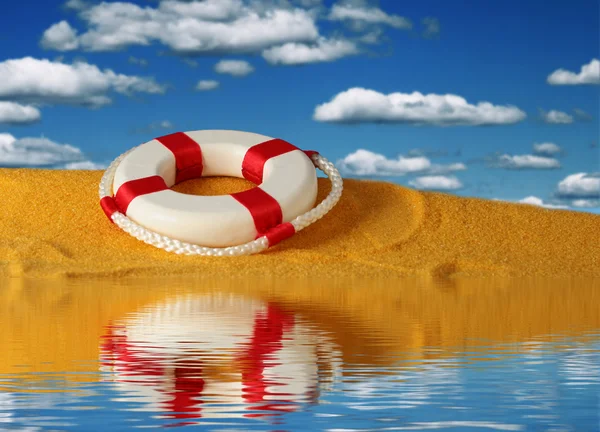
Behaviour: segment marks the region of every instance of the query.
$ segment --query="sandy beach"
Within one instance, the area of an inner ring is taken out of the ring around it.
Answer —
[[[529,205],[458,197],[440,193],[420,192],[389,183],[370,181],[346,180],[344,195],[334,210],[317,223],[262,255],[246,257],[224,258],[179,256],[156,249],[125,234],[107,220],[98,203],[97,186],[103,172],[24,169],[0,169],[0,200],[4,203],[0,218],[0,277],[92,277],[174,275],[239,278],[258,277],[361,277],[422,276],[437,278],[460,276],[497,276],[600,277],[600,216],[579,212],[543,209]],[[252,184],[244,180],[229,178],[206,178],[182,183],[173,188],[183,193],[211,195],[236,192],[250,188]],[[319,200],[323,199],[330,187],[325,179],[319,179]]]

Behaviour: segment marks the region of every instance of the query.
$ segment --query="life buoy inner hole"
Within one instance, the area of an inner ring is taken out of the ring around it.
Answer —
[[[190,195],[208,196],[221,195],[227,195],[244,191],[257,187],[254,183],[242,178],[221,176],[196,178],[177,183],[170,188],[177,192]]]
[[[203,166],[200,170],[202,177],[197,177],[198,169],[192,165],[185,169],[187,175],[182,176],[179,170],[177,174],[178,181],[170,189],[183,194],[204,196],[227,195],[245,191],[258,186],[237,174],[248,148],[236,144],[228,143],[204,143],[202,147],[203,161]]]

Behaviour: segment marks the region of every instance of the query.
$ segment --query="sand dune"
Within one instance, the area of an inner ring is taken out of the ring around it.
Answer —
[[[456,276],[600,276],[600,216],[569,211],[541,209],[534,206],[455,197],[447,194],[419,192],[389,183],[346,180],[344,194],[338,206],[324,218],[299,234],[259,256],[227,258],[177,256],[151,247],[125,234],[107,220],[98,204],[97,187],[102,173],[98,171],[64,171],[21,169],[0,169],[0,200],[3,204],[0,216],[0,276],[64,277],[133,276],[189,274],[205,276],[249,277],[256,276],[372,277],[417,275],[436,278]],[[175,187],[179,192],[201,194],[231,193],[252,187],[245,179],[215,178],[189,181]],[[326,180],[320,179],[320,200],[329,190]]]

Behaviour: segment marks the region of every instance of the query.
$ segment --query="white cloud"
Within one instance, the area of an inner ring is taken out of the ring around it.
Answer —
[[[206,91],[213,90],[219,87],[219,82],[215,80],[199,80],[195,88],[199,91]]]
[[[41,117],[40,111],[35,107],[27,105],[23,105],[13,102],[0,101],[0,124],[30,124],[39,121]]]
[[[584,199],[577,199],[570,202],[573,207],[586,208],[590,208],[599,207],[600,205],[600,200]]]
[[[425,157],[407,157],[399,156],[395,159],[388,159],[383,155],[362,149],[360,149],[355,152],[348,155],[337,163],[341,171],[347,174],[362,176],[400,176],[409,173],[423,171],[431,167],[431,163],[429,159]]]
[[[83,0],[68,0],[65,4],[64,6],[69,9],[77,10],[79,11],[87,8],[90,7],[90,3],[87,2]]]
[[[559,69],[550,74],[547,78],[547,83],[554,85],[567,85],[600,84],[600,60],[596,59],[592,59],[589,63],[582,66],[579,73],[572,72],[564,69]]]
[[[0,148],[3,148],[15,142],[16,138],[12,135],[7,133],[0,133]]]
[[[443,126],[460,125],[495,125],[516,123],[522,121],[527,115],[515,106],[494,105],[488,102],[480,102],[476,105],[470,104],[462,97],[450,94],[443,95],[431,94],[424,95],[418,92],[382,94],[376,91],[357,87],[341,92],[330,101],[316,107],[313,118],[317,121],[347,123],[376,122],[424,124]]]
[[[83,161],[77,162],[68,163],[59,168],[70,170],[101,170],[106,169],[107,165],[105,164],[88,161]]]
[[[440,32],[440,24],[438,19],[433,17],[427,17],[422,19],[422,23],[425,28],[423,32],[423,37],[428,38],[432,38],[438,36]]]
[[[295,0],[297,4],[298,4],[303,7],[307,8],[311,8],[318,7],[322,5],[322,0]]]
[[[501,154],[493,157],[489,161],[491,166],[498,168],[519,170],[520,169],[557,169],[561,166],[559,161],[553,158],[549,157],[534,155],[517,155]]]
[[[60,51],[71,51],[77,49],[79,46],[79,41],[77,36],[77,32],[67,21],[63,20],[49,27],[43,34],[41,41],[42,48]]]
[[[10,134],[2,133],[0,136],[0,166],[20,167],[53,165],[84,161],[84,156],[80,149],[67,144],[60,144],[52,141],[44,137],[37,138],[33,137],[29,137],[18,139]]]
[[[432,164],[430,160],[424,156],[415,156],[405,157],[401,155],[395,158],[387,158],[386,156],[364,149],[360,149],[336,162],[339,168],[343,173],[348,175],[361,176],[402,176],[411,173],[444,174],[452,172],[466,170],[466,166],[462,163],[456,163],[444,165],[440,164]]]
[[[600,199],[600,173],[596,173],[590,174],[581,172],[574,174],[568,176],[559,182],[557,189],[557,195],[564,198],[580,199]]]
[[[164,93],[165,88],[150,78],[118,74],[109,69],[100,70],[97,66],[83,62],[68,64],[49,60],[27,57],[19,59],[13,59],[0,62],[0,98],[33,103],[52,104],[60,103],[98,107],[110,103],[111,99],[107,94],[112,91],[127,95],[135,93]]]
[[[439,175],[435,176],[422,176],[410,181],[408,184],[418,189],[437,190],[454,190],[462,188],[463,184],[454,176],[446,176]]]
[[[454,163],[445,165],[439,164],[432,164],[430,168],[426,171],[430,174],[436,174],[440,175],[445,174],[452,172],[459,171],[463,171],[467,169],[467,166],[463,163]]]
[[[548,112],[541,111],[541,117],[544,122],[551,124],[569,124],[574,122],[573,116],[572,116],[564,112],[558,111],[556,110],[552,110]]]
[[[225,21],[233,19],[243,15],[244,11],[244,6],[242,1],[238,0],[224,0],[184,1],[166,0],[160,2],[158,12],[167,13],[171,13],[177,16],[184,16],[211,21]],[[150,7],[144,10],[151,11]]]
[[[80,170],[96,170],[105,169],[107,165],[86,160],[80,149],[70,145],[57,143],[44,137],[28,137],[17,139],[13,135],[6,133],[0,133],[0,166],[9,167],[38,167]]]
[[[271,64],[293,65],[333,61],[349,55],[357,54],[359,50],[353,42],[341,39],[328,39],[321,38],[316,44],[289,43],[268,49],[263,52],[263,57]]]
[[[216,64],[214,69],[218,73],[223,74],[227,74],[238,77],[246,76],[254,71],[254,69],[252,65],[246,61],[240,60],[221,60]]]
[[[127,2],[103,2],[81,10],[79,14],[88,29],[77,38],[80,47],[87,51],[111,51],[123,49],[132,45],[149,45],[154,42],[160,43],[180,54],[219,53],[227,52],[250,53],[259,52],[270,47],[291,42],[308,42],[316,40],[319,35],[315,22],[315,16],[308,10],[278,6],[264,7],[259,3],[246,4],[240,0],[210,0],[190,2],[186,1],[164,0],[155,7],[139,5]]]
[[[568,206],[561,205],[557,205],[546,203],[540,198],[533,196],[529,196],[527,197],[522,199],[518,201],[520,203],[532,205],[551,209],[568,209]]]
[[[542,143],[533,143],[533,149],[535,154],[543,156],[552,156],[562,152],[561,147],[554,143],[548,142]]]
[[[378,27],[375,27],[375,28],[362,35],[358,40],[364,44],[377,44],[380,42],[380,38],[383,33],[382,29]]]
[[[334,4],[329,15],[329,19],[335,21],[357,21],[372,24],[384,24],[399,29],[412,29],[412,23],[406,18],[401,16],[388,14],[377,7],[359,6],[355,6],[348,4]]]

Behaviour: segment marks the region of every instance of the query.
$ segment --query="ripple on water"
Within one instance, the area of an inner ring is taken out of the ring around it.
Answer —
[[[0,342],[4,350],[0,360],[0,429],[116,430],[168,426],[204,425],[213,430],[509,430],[593,430],[598,424],[598,395],[600,391],[600,316],[588,307],[596,294],[592,286],[514,284],[485,282],[478,286],[454,281],[450,286],[418,281],[387,284],[337,285],[333,283],[236,286],[189,281],[178,283],[157,280],[139,284],[96,282],[35,285],[21,281],[0,293]]]

